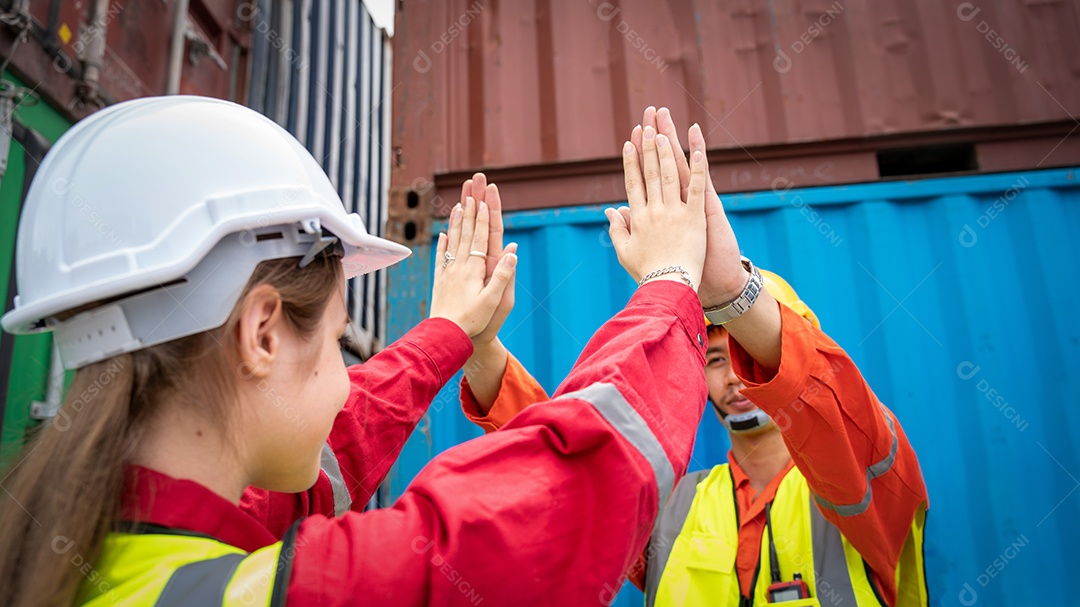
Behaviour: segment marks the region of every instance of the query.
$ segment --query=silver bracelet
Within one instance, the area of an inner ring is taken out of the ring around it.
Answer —
[[[647,281],[662,275],[673,273],[678,273],[687,286],[693,289],[693,284],[687,271],[686,271],[679,265],[673,265],[651,272],[642,278],[639,282],[639,286],[644,285]]]

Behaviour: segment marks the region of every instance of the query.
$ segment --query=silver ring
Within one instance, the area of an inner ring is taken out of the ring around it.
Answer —
[[[456,259],[456,256],[447,251],[444,255],[444,262],[442,263],[442,267],[445,268],[449,265],[448,264]]]
[[[471,252],[470,250],[469,256],[476,256],[486,258],[487,254],[484,252],[476,250],[472,250]]]

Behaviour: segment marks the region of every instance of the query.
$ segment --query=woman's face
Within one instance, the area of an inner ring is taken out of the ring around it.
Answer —
[[[341,279],[339,287],[327,305],[320,323],[312,335],[304,339],[291,329],[281,330],[279,351],[269,373],[257,380],[248,382],[246,400],[254,422],[250,427],[241,429],[247,445],[249,475],[253,485],[274,491],[297,492],[310,488],[318,478],[321,451],[336,418],[348,398],[350,385],[339,344],[348,322],[345,303],[345,280]]]

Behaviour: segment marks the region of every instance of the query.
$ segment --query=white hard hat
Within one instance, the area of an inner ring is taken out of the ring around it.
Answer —
[[[136,99],[101,110],[72,127],[51,149],[35,175],[22,211],[16,247],[17,294],[14,309],[2,317],[3,328],[15,334],[53,329],[67,369],[222,326],[255,267],[263,260],[305,255],[302,266],[316,253],[340,240],[346,277],[378,270],[408,257],[409,248],[368,234],[359,214],[347,214],[337,193],[313,156],[284,129],[252,109],[220,100],[189,95]],[[103,304],[60,321],[56,316],[99,302]]]

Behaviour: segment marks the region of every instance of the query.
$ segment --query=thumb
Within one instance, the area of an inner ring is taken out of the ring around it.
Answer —
[[[620,258],[630,236],[624,215],[612,208],[609,208],[604,210],[605,216],[609,222],[609,236],[615,249]]]
[[[490,301],[498,302],[502,297],[505,290],[511,283],[515,277],[518,258],[516,254],[512,253],[508,253],[503,255],[495,269],[488,284],[481,291],[480,296],[483,298],[490,298]]]

